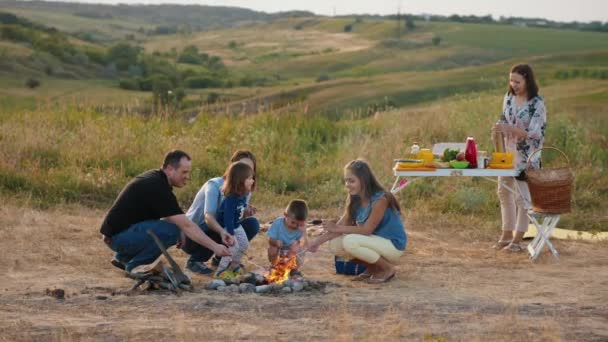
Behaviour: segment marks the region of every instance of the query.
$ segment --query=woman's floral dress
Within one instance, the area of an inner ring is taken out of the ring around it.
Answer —
[[[514,165],[515,169],[522,170],[526,169],[526,163],[529,156],[535,151],[543,146],[544,137],[546,126],[546,108],[542,97],[537,96],[529,100],[520,107],[516,109],[516,100],[513,94],[507,93],[504,98],[502,113],[498,123],[508,124],[523,130],[527,131],[527,138],[519,140],[510,134],[505,137],[505,143],[507,152],[514,152]],[[531,168],[540,168],[540,152],[535,154],[530,164]]]

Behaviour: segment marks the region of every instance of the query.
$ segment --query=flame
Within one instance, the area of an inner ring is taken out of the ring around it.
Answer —
[[[289,275],[291,271],[297,267],[296,257],[294,256],[292,257],[279,257],[275,263],[268,272],[264,274],[264,278],[267,280],[268,284],[277,283],[281,283],[289,279]]]

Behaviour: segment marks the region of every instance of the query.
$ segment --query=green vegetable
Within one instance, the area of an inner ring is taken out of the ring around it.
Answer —
[[[443,157],[442,160],[446,162],[448,162],[452,160],[455,160],[458,153],[460,152],[459,149],[454,149],[446,148],[443,153]]]

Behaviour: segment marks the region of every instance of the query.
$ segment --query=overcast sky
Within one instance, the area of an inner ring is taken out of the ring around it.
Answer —
[[[275,12],[291,10],[305,10],[324,15],[336,15],[367,13],[372,14],[395,14],[400,6],[402,13],[452,15],[450,14],[468,15],[466,14],[483,15],[489,14],[497,18],[501,16],[538,17],[560,21],[608,21],[608,0],[419,0],[413,1],[409,0],[80,0],[80,2],[105,3],[145,3],[152,4],[169,3],[176,4],[180,3],[242,7],[267,12]]]

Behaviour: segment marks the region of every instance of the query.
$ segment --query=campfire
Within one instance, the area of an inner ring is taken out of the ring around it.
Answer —
[[[291,272],[297,268],[296,256],[290,257],[282,256],[277,261],[270,269],[260,272],[251,272],[229,279],[224,280],[214,279],[204,287],[208,290],[216,290],[220,292],[247,293],[261,293],[284,294],[305,291],[318,291],[323,292],[326,286],[331,284],[327,282],[308,280],[301,277],[290,277]]]
[[[297,267],[296,256],[290,257],[284,256],[279,258],[275,264],[271,267],[269,271],[264,274],[264,277],[267,283],[267,284],[282,283],[289,279],[290,272]]]

